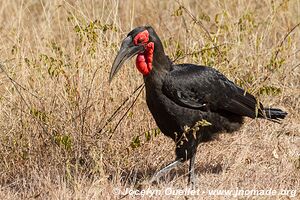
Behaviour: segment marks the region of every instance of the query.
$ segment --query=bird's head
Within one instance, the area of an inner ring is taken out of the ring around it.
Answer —
[[[155,45],[162,47],[160,40],[155,32],[152,27],[148,26],[144,26],[142,27],[138,27],[132,30],[123,41],[121,45],[120,49],[114,61],[110,74],[109,80],[110,82],[127,59],[128,60],[137,54],[136,61],[136,66],[139,71],[145,76],[146,76],[151,72],[152,68],[153,57]]]

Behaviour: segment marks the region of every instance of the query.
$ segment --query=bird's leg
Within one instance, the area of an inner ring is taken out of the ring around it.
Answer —
[[[173,162],[169,164],[157,172],[152,178],[150,182],[158,181],[160,177],[164,175],[169,172],[169,171],[173,169],[177,166],[183,162],[181,160],[183,159],[179,159],[177,160],[176,160]]]
[[[190,159],[189,171],[188,180],[188,185],[190,185],[193,189],[195,185],[195,175],[194,171],[195,167],[194,168],[196,154],[195,152]]]

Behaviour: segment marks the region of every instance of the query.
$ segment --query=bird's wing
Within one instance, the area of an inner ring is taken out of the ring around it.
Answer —
[[[254,118],[261,114],[262,105],[255,99],[255,97],[245,91],[226,78],[223,74],[212,68],[203,66],[189,65],[177,65],[165,78],[162,89],[164,94],[170,99],[179,105],[185,107],[202,110],[209,110],[217,112],[225,111],[239,115],[246,116]]]

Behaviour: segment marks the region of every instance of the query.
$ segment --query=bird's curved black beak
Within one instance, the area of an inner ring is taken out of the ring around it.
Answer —
[[[111,69],[109,78],[109,82],[111,82],[113,78],[121,67],[125,61],[131,58],[139,53],[144,51],[144,46],[142,45],[134,45],[133,40],[131,36],[127,36],[123,41],[121,45],[121,47],[115,59]]]

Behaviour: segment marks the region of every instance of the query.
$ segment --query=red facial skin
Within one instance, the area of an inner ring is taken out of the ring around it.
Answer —
[[[134,40],[134,44],[136,45],[140,45],[141,44],[145,46],[145,50],[143,53],[139,53],[136,59],[136,66],[139,71],[145,76],[146,76],[151,72],[152,68],[153,56],[154,48],[154,44],[153,42],[149,42],[148,44],[149,38],[149,33],[146,29],[145,31],[141,32],[135,36]]]

